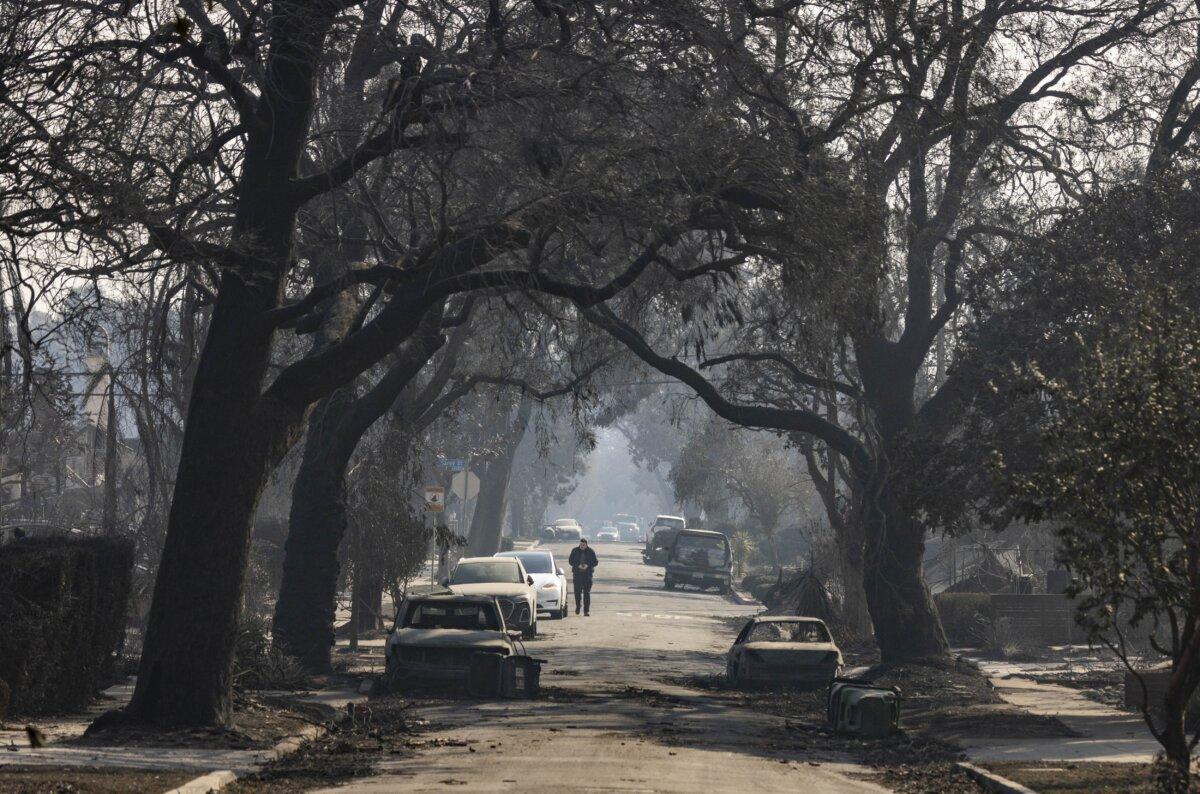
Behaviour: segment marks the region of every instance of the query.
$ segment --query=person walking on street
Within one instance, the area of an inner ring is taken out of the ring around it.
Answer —
[[[582,600],[583,615],[587,617],[590,613],[591,591],[594,570],[598,564],[597,554],[589,547],[587,539],[581,539],[579,545],[570,552],[569,561],[573,575],[573,585],[575,600],[575,615],[579,614]]]

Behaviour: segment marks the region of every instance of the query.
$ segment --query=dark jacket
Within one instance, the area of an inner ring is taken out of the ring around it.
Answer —
[[[598,564],[598,560],[595,551],[589,546],[586,550],[576,547],[570,552],[569,561],[574,576],[590,576]],[[587,569],[581,570],[580,565],[586,565]]]

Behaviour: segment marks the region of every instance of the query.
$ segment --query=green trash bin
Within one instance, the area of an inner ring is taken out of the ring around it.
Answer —
[[[530,699],[538,696],[540,689],[540,669],[545,661],[522,655],[515,655],[504,658],[502,665],[500,692],[503,697],[510,698],[525,698]]]

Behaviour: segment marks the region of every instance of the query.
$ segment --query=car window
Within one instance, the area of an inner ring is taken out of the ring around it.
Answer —
[[[780,621],[778,622],[762,622],[755,624],[746,641],[751,642],[766,642],[825,643],[830,642],[829,634],[822,624],[810,622]]]
[[[686,535],[678,535],[672,550],[672,559],[688,564],[700,566],[720,566],[726,564],[728,557],[725,537]]]
[[[493,606],[482,604],[449,604],[417,603],[408,610],[403,626],[407,628],[430,629],[486,630],[500,631],[499,616]]]
[[[486,583],[524,583],[520,573],[520,567],[515,560],[496,560],[492,561],[468,562],[459,564],[450,578],[450,583],[460,585]]]
[[[551,555],[544,553],[525,553],[513,555],[520,559],[528,574],[545,574],[554,572]]]

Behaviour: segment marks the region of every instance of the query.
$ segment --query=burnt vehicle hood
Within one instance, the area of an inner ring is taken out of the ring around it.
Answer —
[[[794,643],[770,641],[744,643],[738,647],[774,664],[796,664],[800,665],[821,663],[830,652],[840,655],[838,647],[832,643]]]
[[[389,639],[389,644],[411,647],[451,647],[485,649],[511,648],[511,642],[505,633],[488,630],[436,629],[402,628],[395,631]]]

